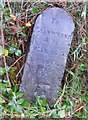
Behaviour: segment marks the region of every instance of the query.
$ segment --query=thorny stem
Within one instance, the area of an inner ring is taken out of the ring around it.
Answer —
[[[5,44],[4,37],[3,24],[3,11],[1,11],[1,25],[2,23],[1,30],[1,39],[3,50],[5,49]],[[11,88],[11,85],[8,72],[7,69],[5,69],[6,73],[6,76],[10,86]],[[6,62],[6,58],[3,54],[3,60],[5,68],[6,68],[7,65]],[[3,6],[3,0],[1,0],[2,8]]]

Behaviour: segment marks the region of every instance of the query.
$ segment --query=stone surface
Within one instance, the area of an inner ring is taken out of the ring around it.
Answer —
[[[50,104],[51,104],[57,99],[58,95],[58,90],[60,86],[63,75],[66,65],[67,57],[69,52],[73,34],[74,28],[74,24],[71,16],[65,11],[63,9],[54,7],[46,10],[39,15],[36,20],[32,35],[31,40],[30,50],[27,56],[27,60],[26,61],[23,75],[22,79],[22,83],[20,87],[20,90],[24,92],[24,95],[28,101],[32,101],[32,103],[35,99],[36,98],[41,98],[45,97],[49,103]]]

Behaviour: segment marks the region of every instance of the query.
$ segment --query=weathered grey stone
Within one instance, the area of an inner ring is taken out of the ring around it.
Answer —
[[[24,92],[25,94],[26,99],[33,102],[35,99],[36,98],[41,98],[45,97],[48,101],[50,105],[51,104],[57,99],[58,95],[58,90],[60,86],[63,75],[65,69],[67,58],[72,40],[72,34],[74,30],[74,24],[71,16],[65,11],[63,9],[54,7],[46,10],[39,15],[35,23],[35,24],[31,40],[30,50],[27,56],[27,60],[26,61],[23,75],[22,80],[23,80],[21,85],[20,90]]]

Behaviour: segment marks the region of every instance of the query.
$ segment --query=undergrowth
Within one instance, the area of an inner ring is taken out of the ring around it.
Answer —
[[[88,26],[88,4],[87,2],[83,3],[71,2],[59,3],[61,2],[55,3],[40,2],[32,3],[25,2],[25,3],[8,2],[4,3],[5,2],[0,2],[0,20],[1,18],[0,25],[1,32],[0,41],[0,118],[4,118],[8,117],[13,118],[70,118],[74,117],[81,118],[88,118],[88,30],[87,32]],[[59,7],[64,9],[68,12],[70,13],[74,20],[76,28],[75,31],[72,46],[70,52],[68,56],[68,63],[65,71],[64,78],[64,84],[62,88],[60,88],[58,95],[58,99],[52,108],[50,108],[46,101],[46,99],[37,99],[35,104],[31,104],[28,102],[23,98],[22,99],[23,93],[19,92],[19,87],[21,83],[21,81],[22,73],[25,61],[26,54],[28,49],[29,38],[30,38],[32,33],[32,29],[34,25],[34,22],[38,14],[40,14],[44,9],[55,6]]]

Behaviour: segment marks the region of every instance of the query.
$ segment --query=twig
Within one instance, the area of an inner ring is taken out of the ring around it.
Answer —
[[[17,79],[18,76],[21,72],[24,66],[23,64],[21,68],[19,71],[16,76]]]
[[[14,62],[10,67],[10,68],[14,66],[20,59],[26,55],[25,53],[24,55],[23,55]]]
[[[22,0],[21,3],[21,9],[23,9],[23,6],[24,0]]]
[[[5,49],[5,45],[4,36],[3,26],[1,26],[1,36],[3,51]],[[11,85],[8,72],[6,68],[5,70],[6,72],[6,76],[10,86],[11,88]],[[6,58],[7,57],[3,56],[4,63],[5,69],[7,65],[6,64]],[[1,22],[3,25],[3,11],[1,11]],[[4,8],[3,5],[3,1],[1,0],[2,7]]]
[[[10,102],[10,100],[4,96],[2,94],[0,97],[2,97],[5,101]]]
[[[83,109],[85,106],[86,105],[82,105],[82,106],[75,110],[74,113],[76,113]]]

